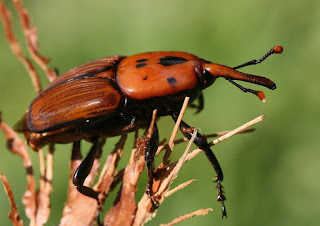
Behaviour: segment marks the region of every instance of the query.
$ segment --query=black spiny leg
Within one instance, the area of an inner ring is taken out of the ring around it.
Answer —
[[[223,193],[223,186],[220,184],[223,180],[223,173],[219,163],[217,159],[211,149],[209,144],[207,142],[206,138],[199,133],[197,133],[196,137],[194,141],[194,142],[197,147],[205,152],[207,158],[212,165],[217,174],[217,175],[214,179],[216,183],[217,181],[217,186],[218,192],[217,201],[221,202],[222,206],[222,218],[227,216],[226,208],[225,207],[224,202],[226,198],[225,197]],[[193,131],[192,127],[191,127],[183,121],[181,121],[180,126],[179,125],[181,131],[186,138],[190,140],[192,136]],[[172,116],[175,122],[178,118],[178,113],[174,113]]]
[[[98,140],[97,138],[93,140],[93,145],[90,150],[88,154],[79,166],[75,172],[73,178],[73,183],[79,192],[85,195],[95,199],[98,200],[98,193],[91,188],[83,185],[86,178],[89,174],[92,168],[93,164],[98,148],[99,138]]]
[[[151,137],[149,140],[149,142],[147,144],[145,155],[145,161],[147,166],[148,182],[148,186],[146,192],[149,197],[152,204],[152,209],[156,209],[158,206],[157,202],[154,200],[153,195],[154,195],[152,190],[153,184],[153,178],[154,180],[153,173],[154,168],[153,164],[155,155],[158,148],[159,142],[159,138],[158,129],[156,123],[154,123],[154,125]]]

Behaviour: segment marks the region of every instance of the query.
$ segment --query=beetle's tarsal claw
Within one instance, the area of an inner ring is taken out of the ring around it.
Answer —
[[[216,189],[218,189],[218,190],[217,194],[218,192],[217,201],[220,202],[221,202],[222,208],[222,218],[226,217],[227,219],[227,213],[224,202],[226,199],[225,195],[222,193],[224,193],[223,188],[222,184],[221,186],[221,181],[217,181],[217,184]]]

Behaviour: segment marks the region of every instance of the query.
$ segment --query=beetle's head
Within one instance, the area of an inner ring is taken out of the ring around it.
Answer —
[[[210,77],[206,76],[208,80],[212,80],[207,82],[207,86],[211,85],[216,78],[221,77],[225,78],[228,81],[239,88],[244,92],[249,92],[254,94],[259,97],[261,101],[265,102],[265,96],[263,92],[245,88],[234,81],[234,80],[238,80],[247,82],[259,85],[264,86],[272,90],[276,89],[276,85],[274,82],[267,78],[259,76],[243,73],[236,70],[236,69],[251,65],[254,65],[262,62],[269,56],[275,53],[278,54],[282,53],[283,49],[281,46],[277,45],[272,49],[265,54],[260,60],[253,60],[233,68],[205,61],[202,62],[202,66],[204,71],[208,74],[209,73]],[[213,80],[212,78],[213,75]]]

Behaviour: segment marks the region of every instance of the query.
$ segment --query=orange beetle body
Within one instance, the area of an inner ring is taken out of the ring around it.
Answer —
[[[19,125],[17,130],[24,133],[30,146],[35,150],[47,144],[68,143],[85,139],[94,143],[93,147],[75,173],[73,182],[80,192],[98,200],[96,193],[83,185],[84,181],[92,166],[97,146],[97,138],[117,136],[148,126],[150,122],[153,110],[157,108],[157,116],[171,115],[175,121],[186,96],[190,97],[190,104],[199,97],[200,103],[198,111],[202,109],[202,98],[201,91],[213,84],[216,78],[222,77],[245,92],[256,94],[263,102],[265,98],[263,92],[245,88],[238,84],[233,80],[239,80],[264,86],[270,89],[275,89],[276,85],[268,78],[243,73],[235,70],[239,68],[260,63],[273,53],[282,53],[282,46],[276,46],[259,60],[254,60],[233,68],[209,62],[189,53],[181,52],[147,52],[128,57],[120,56],[113,56],[104,58],[84,64],[69,71],[60,76],[55,80],[33,100],[25,116]],[[222,216],[227,216],[223,201],[226,199],[223,194],[221,182],[223,178],[222,170],[218,162],[204,136],[198,133],[194,143],[205,152],[206,156],[215,169],[217,176],[218,201],[222,202]],[[154,207],[156,205],[152,197],[153,169],[153,160],[158,144],[158,132],[156,124],[145,154],[149,180],[147,192]],[[185,128],[191,127],[182,121],[179,128],[189,140],[192,133],[186,132]]]
[[[210,76],[207,80],[203,79],[202,59],[190,54],[182,52],[150,52],[134,55],[130,57],[113,56],[90,62],[73,69],[61,75],[33,100],[28,111],[23,130],[31,147],[38,148],[49,143],[68,143],[83,139],[89,139],[94,136],[110,137],[120,135],[147,126],[153,109],[158,109],[158,116],[167,115],[179,111],[186,96],[190,97],[192,101],[198,98],[202,89],[206,87],[208,82],[212,83],[215,78]]]

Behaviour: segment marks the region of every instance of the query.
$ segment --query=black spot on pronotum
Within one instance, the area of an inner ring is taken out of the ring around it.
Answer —
[[[189,60],[187,60],[187,59],[179,57],[171,56],[165,56],[161,58],[160,59],[159,65],[160,64],[164,66],[170,66],[183,63]]]
[[[168,83],[171,85],[175,84],[177,82],[175,78],[173,77],[169,77],[171,78],[167,78]]]
[[[139,63],[147,61],[147,59],[138,59],[140,60],[137,60],[135,61]]]
[[[148,78],[148,76],[146,76],[142,79],[145,80],[149,79]]]
[[[136,68],[140,68],[146,66],[148,64],[144,63],[140,63],[135,66]]]

